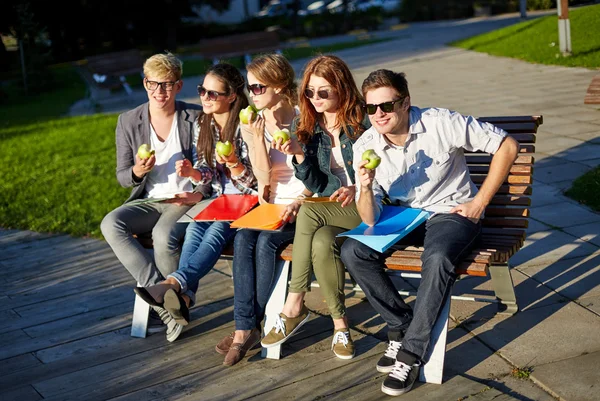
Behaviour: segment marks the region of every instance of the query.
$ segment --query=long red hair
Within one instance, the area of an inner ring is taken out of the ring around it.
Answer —
[[[301,143],[308,143],[313,133],[315,125],[318,120],[318,114],[308,98],[304,97],[304,92],[308,85],[310,78],[313,74],[326,80],[332,87],[338,97],[339,103],[336,118],[341,130],[354,139],[358,137],[364,130],[362,124],[364,117],[363,100],[348,66],[341,58],[331,55],[320,55],[309,61],[304,70],[303,78],[299,90],[299,99],[298,104],[300,111],[299,123],[297,127],[296,135]],[[352,134],[348,128],[352,127]]]

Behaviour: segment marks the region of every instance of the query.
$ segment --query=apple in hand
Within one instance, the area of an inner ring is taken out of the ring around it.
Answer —
[[[216,145],[216,150],[217,152],[220,156],[225,157],[229,156],[233,152],[233,148],[232,144],[228,141],[224,142],[218,141]]]
[[[256,107],[254,105],[250,105],[244,109],[241,110],[239,114],[239,118],[241,123],[244,124],[248,124],[255,120],[258,111]]]
[[[150,146],[147,144],[142,144],[138,149],[137,154],[140,159],[147,159],[151,157],[151,156],[155,154],[155,151],[150,149]]]
[[[272,135],[274,143],[275,142],[277,142],[280,138],[281,140],[281,144],[285,143],[286,142],[290,139],[290,134],[288,129],[286,128],[279,130],[275,131]]]
[[[362,156],[362,160],[368,160],[368,163],[364,165],[365,168],[370,169],[374,169],[380,165],[381,161],[381,157],[377,155],[373,149],[369,149],[364,152]]]

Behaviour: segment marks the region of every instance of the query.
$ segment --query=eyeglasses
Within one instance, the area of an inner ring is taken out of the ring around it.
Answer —
[[[324,90],[317,90],[316,93],[320,99],[327,99],[330,95],[331,90],[322,89]],[[304,95],[309,99],[314,99],[315,94],[315,90],[311,89],[308,88],[304,90]]]
[[[385,113],[389,113],[393,111],[394,107],[395,104],[404,100],[405,99],[395,99],[397,100],[382,103],[378,104],[366,104],[365,107],[367,114],[372,115],[376,114],[377,110],[377,108],[379,108]]]
[[[260,95],[265,93],[268,86],[266,85],[257,84],[247,85],[248,92],[253,94],[256,95]]]
[[[198,85],[197,88],[198,95],[203,98],[206,94],[207,95],[208,99],[212,101],[216,101],[218,98],[218,96],[225,96],[229,94],[227,93],[218,92],[213,90],[208,90],[201,85]]]
[[[151,90],[152,91],[157,90],[159,86],[165,91],[169,91],[173,90],[174,86],[179,82],[179,80],[175,81],[167,81],[163,82],[151,81],[147,79],[145,79],[145,85],[147,90]]]

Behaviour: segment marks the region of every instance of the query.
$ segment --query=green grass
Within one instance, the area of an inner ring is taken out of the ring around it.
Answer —
[[[583,175],[574,181],[572,186],[565,194],[575,200],[583,204],[588,206],[594,210],[600,212],[600,166],[599,166]]]
[[[2,87],[8,96],[0,106],[0,179],[0,227],[47,232],[67,233],[76,236],[102,237],[99,227],[104,215],[127,199],[130,189],[120,187],[116,179],[115,130],[117,114],[76,117],[64,117],[72,103],[85,97],[85,87],[74,69],[68,65],[51,69],[54,80],[54,89],[44,93],[23,94],[14,86]],[[371,43],[375,41],[362,41],[348,44],[318,48],[299,48],[290,50],[289,57],[306,57],[321,52],[328,52]],[[187,61],[184,67],[186,76],[204,73],[205,66],[197,64],[198,71],[192,70],[193,62]]]
[[[569,15],[571,30],[572,55],[564,58],[559,52],[558,25],[558,20],[556,15],[537,18],[484,34],[451,43],[455,46],[499,56],[515,58],[535,63],[592,68],[600,68],[600,5],[594,5],[570,10]]]

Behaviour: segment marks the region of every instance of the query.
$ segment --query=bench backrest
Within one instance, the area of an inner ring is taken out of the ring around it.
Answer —
[[[274,48],[278,47],[280,43],[279,36],[276,31],[260,31],[226,36],[203,40],[194,48],[198,50],[200,54],[207,58],[224,54],[238,53],[242,54],[263,49]]]
[[[109,53],[88,57],[86,65],[89,70],[93,73],[110,76],[118,76],[139,73],[143,70],[143,65],[144,61],[139,50],[135,49],[131,49],[131,50]]]

